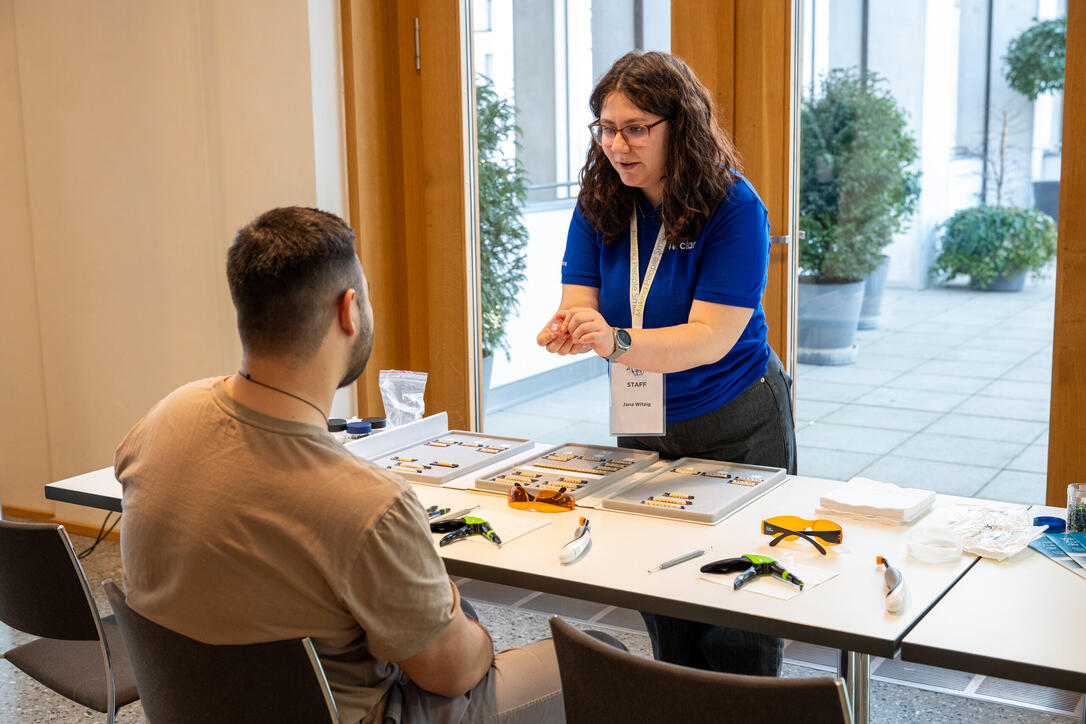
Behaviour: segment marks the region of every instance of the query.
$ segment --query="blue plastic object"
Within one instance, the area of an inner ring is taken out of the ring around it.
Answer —
[[[362,421],[351,421],[346,424],[346,432],[350,435],[366,435],[370,433],[372,429],[372,426],[370,422]]]
[[[1033,526],[1039,526],[1044,525],[1048,526],[1046,534],[1061,533],[1065,531],[1066,524],[1063,518],[1052,516],[1038,516],[1033,519]]]

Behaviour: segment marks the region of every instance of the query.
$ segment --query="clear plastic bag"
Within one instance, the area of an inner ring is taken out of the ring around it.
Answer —
[[[1016,554],[1045,532],[1047,526],[1034,526],[1024,507],[979,501],[975,503],[959,503],[952,506],[947,514],[950,527],[962,537],[962,547],[966,552],[1000,561]]]
[[[393,427],[416,421],[424,416],[425,409],[424,396],[428,373],[399,370],[379,370],[379,385],[388,426]]]

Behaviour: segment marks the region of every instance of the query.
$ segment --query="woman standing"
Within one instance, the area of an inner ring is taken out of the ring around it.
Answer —
[[[569,229],[562,269],[563,292],[559,310],[538,334],[537,343],[558,355],[592,352],[622,365],[612,365],[612,374],[660,373],[661,434],[619,436],[619,446],[658,451],[665,458],[693,457],[780,467],[796,473],[796,451],[789,379],[766,340],[768,330],[760,301],[767,281],[769,249],[767,210],[742,173],[738,153],[716,120],[710,94],[683,61],[669,54],[632,52],[620,58],[596,85],[589,102],[597,121],[590,125],[594,140],[581,173],[581,190]],[[782,641],[769,636],[643,613],[657,659],[712,670],[764,675],[779,674]],[[612,385],[612,419],[621,418],[623,403]]]

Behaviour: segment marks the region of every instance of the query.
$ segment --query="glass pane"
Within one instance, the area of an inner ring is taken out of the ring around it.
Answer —
[[[473,54],[477,79],[480,157],[481,281],[484,351],[494,353],[484,360],[484,430],[558,444],[569,441],[614,444],[608,432],[608,392],[605,362],[593,354],[558,357],[535,345],[536,334],[556,310],[561,296],[560,269],[566,234],[579,188],[577,179],[591,140],[586,126],[594,120],[587,103],[594,84],[618,57],[635,48],[667,51],[670,46],[670,2],[658,0],[524,0],[514,2],[473,1]]]
[[[1054,295],[1055,219],[1061,147],[1062,38],[1066,3],[1054,0],[1027,3],[968,0],[910,3],[809,0],[804,5],[800,190],[801,221],[797,389],[799,468],[802,474],[844,479],[855,475],[947,493],[1027,503],[1043,503],[1045,495]]]

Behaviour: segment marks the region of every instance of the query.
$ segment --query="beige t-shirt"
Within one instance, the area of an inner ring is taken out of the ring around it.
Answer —
[[[311,636],[344,721],[372,720],[383,712],[385,694],[400,670],[393,664],[422,651],[448,627],[459,598],[434,547],[424,511],[413,491],[398,477],[350,454],[321,427],[271,417],[235,402],[219,378],[190,383],[162,400],[134,427],[115,452],[115,473],[123,488],[124,521],[121,545],[127,599],[134,610],[163,626],[209,644],[242,644]]]

